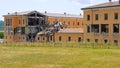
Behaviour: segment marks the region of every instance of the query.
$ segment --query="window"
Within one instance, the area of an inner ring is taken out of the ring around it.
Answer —
[[[113,24],[113,33],[119,33],[119,24]]]
[[[104,33],[109,33],[109,25],[107,24],[101,24],[101,32]]]
[[[90,39],[87,39],[87,42],[90,42]]]
[[[52,41],[53,40],[53,36],[50,36],[50,40]]]
[[[38,39],[39,40],[40,40],[39,36]]]
[[[87,15],[87,21],[90,21],[90,15]]]
[[[68,37],[68,41],[70,42],[71,41],[71,37]]]
[[[104,15],[104,20],[108,20],[108,14],[106,12]]]
[[[70,22],[68,22],[68,25],[70,25]]]
[[[21,21],[19,19],[19,24],[21,24]]]
[[[59,41],[63,40],[62,39],[61,35],[60,37],[59,35]]]
[[[90,26],[87,26],[87,33],[90,33]]]
[[[99,24],[95,24],[91,25],[91,31],[95,33],[99,33]]]
[[[23,24],[25,24],[25,20],[23,20]]]
[[[108,40],[104,40],[104,43],[108,43]]]
[[[79,22],[76,24],[79,25]]]
[[[95,20],[99,20],[99,15],[97,14],[95,14]]]
[[[95,39],[95,42],[98,43],[98,39]]]
[[[78,37],[78,42],[81,42],[81,37]]]
[[[45,40],[45,37],[43,37],[43,40]]]
[[[118,40],[114,40],[114,44],[118,45]]]
[[[115,13],[114,15],[114,19],[117,20],[118,18],[118,13]]]

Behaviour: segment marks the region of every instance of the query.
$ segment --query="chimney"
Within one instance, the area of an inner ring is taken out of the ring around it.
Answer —
[[[112,0],[109,0],[110,3]]]
[[[8,15],[10,14],[9,12]]]
[[[81,12],[80,15],[81,16],[82,16]]]
[[[68,13],[64,12],[64,16],[65,15]]]
[[[48,11],[45,11],[45,15],[47,12]]]

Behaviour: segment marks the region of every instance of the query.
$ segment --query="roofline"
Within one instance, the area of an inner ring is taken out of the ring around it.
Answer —
[[[57,32],[59,33],[55,33],[58,34],[84,34],[84,32]]]
[[[100,7],[96,7],[88,8],[90,7],[86,8],[82,8],[81,10],[91,9],[102,8],[114,7],[116,7],[120,6],[120,5],[115,5],[113,6],[106,6]]]
[[[82,17],[62,17],[62,16],[60,16],[60,19],[61,17],[63,18],[80,18],[80,19],[83,19],[83,16]],[[48,17],[58,17],[59,18],[58,16],[48,16]],[[47,15],[46,15],[47,16]]]

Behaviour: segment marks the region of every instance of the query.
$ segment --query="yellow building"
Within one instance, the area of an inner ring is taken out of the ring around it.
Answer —
[[[119,44],[120,40],[120,0],[115,2],[113,2],[110,0],[109,1],[109,2],[104,3],[88,7],[84,8],[81,9],[84,10],[84,22],[83,20],[84,26],[83,25],[84,32],[84,41],[89,42],[104,43],[112,43]]]
[[[45,12],[46,13],[41,13],[37,11],[24,11],[26,12],[21,12],[9,13],[6,15],[4,15],[4,41],[5,43],[10,42],[19,42],[34,41],[32,42],[37,41],[51,41],[55,42],[57,39],[58,38],[53,36],[57,34],[55,33],[47,37],[45,36],[47,35],[43,35],[40,33],[48,33],[46,32],[50,30],[46,28],[49,27],[53,25],[57,22],[64,24],[66,24],[66,28],[73,28],[77,29],[82,28],[82,20],[83,20],[81,15],[73,15],[64,13],[64,14],[53,13],[49,13]],[[74,32],[72,36],[75,36]],[[81,38],[83,39],[82,36]]]
[[[64,28],[66,29],[62,29],[55,34],[55,41],[58,42],[82,42],[83,40],[83,29],[81,28]]]

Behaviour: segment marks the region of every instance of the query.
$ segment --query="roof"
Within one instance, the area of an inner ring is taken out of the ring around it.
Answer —
[[[61,30],[57,32],[59,33],[83,33],[83,29],[81,28],[67,28],[63,29],[61,29]]]
[[[83,18],[83,16],[81,15],[69,14],[65,14],[53,13],[42,13],[45,15],[51,17],[62,17],[75,18]]]
[[[113,7],[120,6],[119,1],[114,1],[116,2],[108,2],[96,5],[95,5],[88,7],[82,8],[82,10],[89,9],[100,8]]]
[[[19,15],[17,16],[21,15],[19,16],[24,15],[26,15],[36,12],[42,15],[45,15],[51,17],[65,17],[78,18],[83,18],[82,15],[77,15],[69,14],[65,14],[53,13],[41,13],[37,11],[23,11],[25,12],[20,12],[8,13],[8,15],[3,15],[6,16],[14,16]]]
[[[27,15],[34,12],[36,12],[38,11],[23,11],[25,12],[20,12],[8,13],[8,15],[3,15],[6,16],[12,16],[19,15],[17,16],[22,15]],[[39,13],[40,12],[38,12],[38,13]]]

